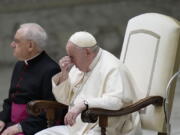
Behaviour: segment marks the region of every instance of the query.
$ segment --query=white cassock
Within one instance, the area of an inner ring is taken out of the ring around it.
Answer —
[[[60,84],[56,85],[57,80],[61,75],[60,73],[54,76],[52,80],[53,84],[53,92],[55,96],[57,101],[70,106],[79,102],[81,102],[86,99],[90,108],[102,108],[112,110],[117,110],[133,102],[136,98],[134,93],[135,87],[134,83],[130,80],[132,80],[125,66],[114,56],[110,53],[102,49],[100,49],[97,55],[93,61],[90,66],[90,72],[84,73],[79,70],[74,65],[69,73],[69,78]],[[106,135],[134,135],[139,130],[140,126],[140,119],[138,113],[131,114],[119,117],[108,117],[108,125]],[[46,129],[36,134],[38,135],[100,135],[100,127],[98,126],[98,122],[94,123],[83,123],[81,119],[80,115],[76,118],[76,123],[72,127],[68,126],[58,126]],[[140,135],[139,131],[136,135]]]

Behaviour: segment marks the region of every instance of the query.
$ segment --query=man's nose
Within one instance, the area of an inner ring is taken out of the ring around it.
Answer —
[[[15,46],[15,42],[13,40],[10,45],[10,46],[14,48]]]

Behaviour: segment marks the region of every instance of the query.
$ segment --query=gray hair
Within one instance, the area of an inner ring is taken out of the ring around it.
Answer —
[[[37,46],[40,46],[38,47],[42,48],[46,46],[47,34],[45,30],[39,25],[35,23],[24,23],[26,24],[21,24],[19,30],[20,28],[23,32],[23,35],[26,40],[31,40],[35,42]]]

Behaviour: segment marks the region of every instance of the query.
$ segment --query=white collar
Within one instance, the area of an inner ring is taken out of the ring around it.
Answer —
[[[40,54],[43,52],[39,53],[36,55],[28,59],[24,60],[25,64],[28,65],[28,61],[33,59],[40,55]]]
[[[90,71],[93,70],[93,69],[96,65],[97,64],[102,53],[102,49],[100,47],[98,53],[92,62],[89,66]]]

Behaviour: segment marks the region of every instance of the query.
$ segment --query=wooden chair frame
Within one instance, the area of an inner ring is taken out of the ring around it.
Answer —
[[[97,121],[99,118],[99,125],[101,128],[101,135],[106,135],[106,129],[108,121],[108,117],[113,117],[125,115],[138,111],[143,108],[149,105],[162,106],[163,104],[163,98],[160,96],[149,96],[123,108],[119,110],[114,111],[110,110],[103,109],[97,108],[92,108],[84,111],[81,115],[82,121],[85,122],[93,123]],[[50,127],[54,125],[56,118],[55,119],[55,114],[58,109],[62,109],[67,108],[67,106],[63,104],[59,103],[55,101],[37,100],[36,101],[32,101],[28,103],[27,108],[28,112],[31,114],[36,116],[43,112],[46,112],[47,124],[48,127]],[[166,135],[166,133],[158,133],[158,135]]]

